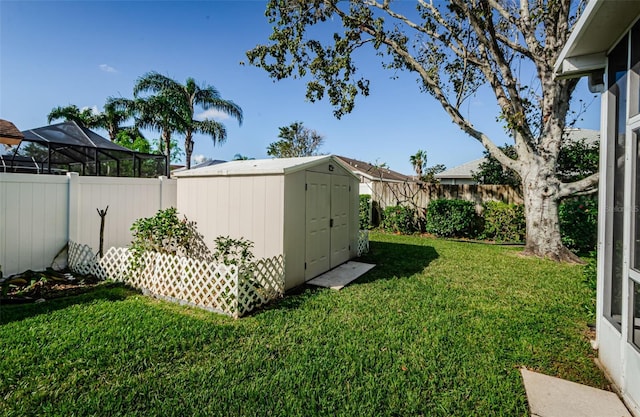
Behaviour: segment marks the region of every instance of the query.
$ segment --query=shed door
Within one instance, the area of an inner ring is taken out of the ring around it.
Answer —
[[[349,246],[349,178],[345,176],[332,175],[331,178],[331,220],[332,226],[330,231],[331,235],[331,269],[349,260],[350,251]]]
[[[310,279],[330,269],[331,267],[330,258],[331,238],[330,234],[331,194],[331,175],[312,172],[306,172],[306,258],[305,279]]]

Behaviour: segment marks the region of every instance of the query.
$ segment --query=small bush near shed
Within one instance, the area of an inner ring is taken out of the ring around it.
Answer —
[[[427,208],[426,225],[426,231],[440,237],[477,237],[481,222],[479,217],[475,211],[475,204],[471,201],[448,199],[436,199],[431,202]]]
[[[500,242],[508,242],[519,243],[524,241],[526,232],[526,228],[524,212],[524,206],[520,204],[510,204],[499,201],[489,201],[484,204],[484,210],[483,214],[484,222],[484,230],[481,236],[484,239],[494,240]]]

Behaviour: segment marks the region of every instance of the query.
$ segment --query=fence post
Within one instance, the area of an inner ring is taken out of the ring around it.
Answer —
[[[170,200],[170,194],[169,190],[170,184],[168,177],[164,176],[160,176],[158,177],[160,188],[160,202],[159,200],[160,205],[159,210],[163,210],[167,208],[175,206],[175,202],[172,203]]]
[[[79,182],[79,174],[74,172],[67,172],[68,182],[68,200],[67,211],[68,215],[67,217],[68,221],[67,226],[68,233],[67,234],[67,241],[72,241],[80,244],[79,206],[80,202]]]

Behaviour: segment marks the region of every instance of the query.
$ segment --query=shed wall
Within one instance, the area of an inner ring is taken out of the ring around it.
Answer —
[[[208,247],[213,250],[215,246],[214,239],[219,236],[228,236],[232,238],[245,238],[254,242],[253,254],[258,258],[275,256],[283,253],[284,176],[280,175],[257,176],[184,177],[179,179],[177,198],[177,210],[190,220],[195,222]]]
[[[286,278],[285,289],[292,288],[305,282],[305,268],[304,268],[306,253],[306,231],[305,227],[306,199],[305,193],[306,171],[299,171],[285,176],[284,213],[284,232],[285,264]]]

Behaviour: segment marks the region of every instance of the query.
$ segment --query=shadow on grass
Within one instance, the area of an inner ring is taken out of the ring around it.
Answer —
[[[430,246],[414,245],[403,243],[374,241],[370,243],[370,249],[369,253],[353,260],[360,262],[375,264],[374,268],[352,282],[348,286],[370,283],[375,281],[405,278],[417,273],[421,273],[429,264],[439,256],[436,250]],[[328,289],[308,284],[303,284],[287,291],[283,298],[251,313],[258,314],[263,311],[283,309],[287,310],[299,308],[318,293]]]
[[[402,243],[390,242],[379,242],[375,241],[370,243],[370,252],[357,259],[357,261],[375,264],[375,267],[364,275],[356,280],[353,284],[361,284],[381,280],[404,278],[423,271],[429,264],[439,256],[436,250],[430,246],[414,245]]]
[[[119,283],[107,283],[91,289],[84,293],[72,296],[50,299],[42,303],[12,304],[2,304],[0,301],[0,325],[22,320],[42,314],[46,314],[54,311],[63,309],[73,305],[88,304],[98,301],[121,301],[137,293],[136,291]]]

